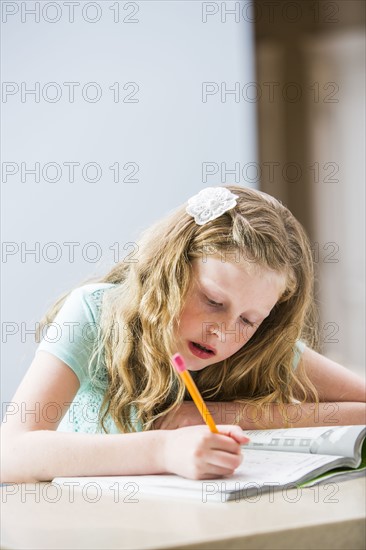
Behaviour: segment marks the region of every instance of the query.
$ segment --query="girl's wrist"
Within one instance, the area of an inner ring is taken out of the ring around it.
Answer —
[[[171,473],[169,466],[169,444],[172,433],[172,430],[167,430],[161,429],[163,430],[157,430],[158,438],[157,440],[156,455],[158,457],[159,469],[161,469],[161,473],[166,474]]]

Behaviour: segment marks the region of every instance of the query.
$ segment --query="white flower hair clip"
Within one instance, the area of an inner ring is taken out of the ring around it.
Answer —
[[[187,214],[193,217],[198,225],[203,225],[212,220],[217,218],[227,211],[233,208],[237,203],[238,194],[236,195],[226,188],[220,187],[207,187],[189,199],[186,209]]]

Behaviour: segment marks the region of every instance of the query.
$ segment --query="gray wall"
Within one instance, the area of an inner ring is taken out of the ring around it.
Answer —
[[[82,2],[73,11],[63,2],[41,2],[35,16],[28,11],[37,8],[36,2],[2,2],[2,78],[3,82],[2,111],[2,242],[2,329],[1,386],[3,403],[10,400],[32,359],[37,345],[31,332],[36,323],[58,295],[91,276],[104,273],[134,249],[126,243],[135,242],[141,230],[207,185],[234,182],[249,185],[256,186],[255,169],[251,169],[257,158],[255,104],[243,90],[244,84],[255,81],[252,26],[245,18],[225,17],[219,3],[183,2],[120,2],[119,21],[114,22],[116,1]],[[202,167],[205,162],[212,163],[211,169],[218,172],[203,180]],[[225,179],[220,165],[229,170],[235,166],[240,172]],[[211,82],[211,95],[202,95],[204,82]],[[39,162],[39,178],[26,171],[35,167]],[[119,164],[119,182],[110,167]],[[115,102],[117,86],[119,82],[120,101]],[[78,163],[71,178],[71,162]],[[221,93],[236,88],[237,95]],[[219,12],[205,16],[205,9]],[[25,91],[35,89],[39,97]]]

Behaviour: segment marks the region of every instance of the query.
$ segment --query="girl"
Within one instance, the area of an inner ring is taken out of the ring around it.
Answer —
[[[242,429],[365,423],[365,384],[360,378],[315,351],[318,347],[313,289],[313,266],[310,245],[301,225],[280,202],[265,193],[236,186],[205,189],[144,233],[138,244],[137,257],[118,264],[102,279],[84,284],[61,296],[42,321],[39,333],[43,336],[32,363],[13,399],[12,406],[2,425],[2,482],[48,481],[58,476],[122,475],[172,473],[195,479],[207,479],[232,474],[242,460],[240,445],[246,442]],[[209,432],[170,362],[171,357],[176,351],[182,354],[219,427],[220,435]]]

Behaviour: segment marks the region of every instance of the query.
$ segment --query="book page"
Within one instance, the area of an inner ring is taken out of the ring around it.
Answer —
[[[244,460],[234,475],[205,480],[197,480],[187,479],[173,474],[163,475],[80,477],[67,478],[60,477],[53,479],[52,483],[56,483],[60,485],[73,486],[73,490],[84,491],[88,486],[88,494],[91,499],[93,491],[104,494],[111,493],[117,490],[127,490],[134,487],[134,495],[143,494],[158,496],[184,497],[203,500],[205,502],[212,500],[226,500],[234,495],[240,494],[243,498],[259,491],[267,491],[269,487],[276,489],[285,486],[289,487],[299,480],[311,479],[313,473],[320,473],[338,464],[341,459],[333,456],[297,454],[291,453],[273,453],[269,451],[245,451]]]
[[[298,428],[266,430],[248,430],[243,432],[252,440],[243,448],[252,449],[262,449],[276,451],[280,451],[315,454],[326,454],[338,456],[353,457],[357,459],[360,457],[361,442],[366,433],[366,426],[333,426],[331,427],[320,427]]]
[[[311,479],[314,473],[321,473],[331,467],[335,467],[345,460],[341,457],[318,455],[312,455],[289,453],[285,452],[275,453],[268,451],[260,451],[246,450],[244,454],[244,460],[233,475],[207,480],[191,480],[173,474],[163,475],[118,476],[59,478],[54,478],[53,483],[64,484],[73,484],[76,489],[82,489],[85,484],[97,483],[102,491],[106,491],[116,486],[125,487],[129,484],[134,484],[138,492],[157,495],[179,495],[183,493],[187,496],[199,497],[217,492],[226,493],[271,487],[280,487],[300,480]]]
[[[244,459],[242,463],[230,478],[231,483],[239,482],[246,485],[255,484],[260,486],[271,485],[276,485],[280,486],[297,481],[306,477],[312,477],[314,473],[325,466],[336,465],[344,461],[342,457],[331,456],[327,455],[313,455],[289,452],[274,453],[270,451],[261,450],[261,451],[247,449],[244,453]]]

